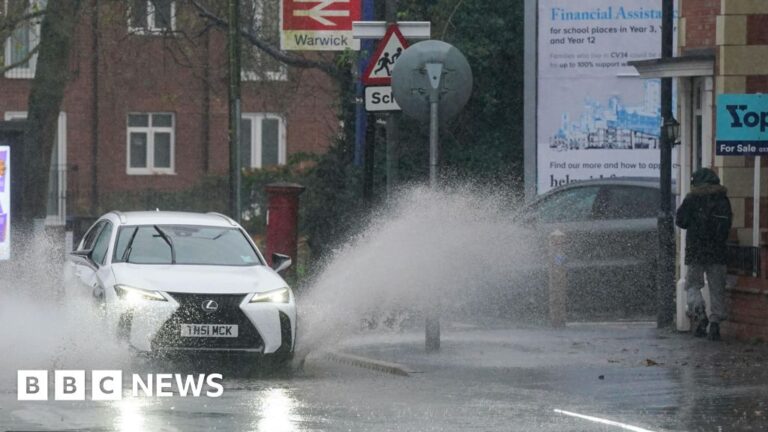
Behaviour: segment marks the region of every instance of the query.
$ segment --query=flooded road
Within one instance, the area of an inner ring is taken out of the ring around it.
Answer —
[[[14,385],[4,386],[0,398],[0,430],[133,431],[386,431],[393,430],[436,431],[621,431],[693,431],[766,430],[767,377],[762,362],[765,346],[726,345],[728,353],[684,335],[655,330],[650,323],[573,325],[562,331],[505,327],[467,327],[448,324],[440,353],[425,354],[422,334],[415,332],[358,335],[340,348],[344,352],[408,366],[410,376],[398,376],[337,362],[319,353],[309,355],[302,370],[246,374],[236,367],[222,366],[224,393],[219,398],[149,397],[132,398],[128,390],[123,400],[110,402],[16,401]],[[124,374],[146,372],[200,372],[160,362],[134,363],[124,368]],[[213,373],[217,370],[206,367],[204,372]]]

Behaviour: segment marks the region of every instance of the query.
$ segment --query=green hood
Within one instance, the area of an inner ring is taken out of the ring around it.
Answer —
[[[720,179],[714,171],[708,168],[701,168],[693,173],[691,182],[694,187],[697,187],[707,185],[720,185]]]

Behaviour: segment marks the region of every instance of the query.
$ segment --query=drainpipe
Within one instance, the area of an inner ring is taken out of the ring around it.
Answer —
[[[691,163],[691,153],[693,141],[690,130],[692,120],[691,105],[691,81],[687,79],[681,79],[678,86],[681,104],[681,144],[679,148],[680,175],[678,182],[678,196],[681,201],[690,191]],[[685,251],[687,236],[687,230],[679,230],[680,245],[679,252],[680,274],[676,288],[676,330],[681,331],[690,331],[690,322],[686,315],[687,294],[685,288],[687,279],[687,267],[685,263]]]
[[[753,228],[752,243],[755,248],[760,248],[760,215],[761,187],[761,156],[757,155],[754,160],[754,174],[753,197]]]
[[[92,134],[91,177],[91,202],[90,211],[91,215],[96,216],[98,209],[98,157],[99,133],[99,82],[98,78],[99,62],[99,0],[93,0],[93,10],[91,18],[92,38],[92,59],[91,63],[92,81],[92,120],[91,124]]]

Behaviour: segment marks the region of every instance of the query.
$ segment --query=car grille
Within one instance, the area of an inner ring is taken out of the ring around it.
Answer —
[[[257,330],[239,307],[246,295],[216,295],[168,293],[179,303],[179,307],[169,319],[165,322],[152,341],[152,349],[156,351],[167,349],[263,349],[263,341]],[[238,325],[238,337],[234,338],[212,337],[180,337],[181,324],[233,324]],[[212,299],[218,303],[218,309],[214,312],[205,312],[202,308],[202,303]]]

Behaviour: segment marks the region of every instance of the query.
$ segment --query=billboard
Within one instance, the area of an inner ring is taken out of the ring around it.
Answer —
[[[662,4],[657,0],[538,0],[537,131],[537,192],[541,194],[557,186],[579,180],[614,176],[659,177],[659,130],[662,120],[660,110],[661,81],[627,77],[637,72],[626,62],[660,57]]]
[[[10,260],[10,248],[11,240],[10,236],[11,214],[11,186],[10,181],[11,159],[10,155],[11,151],[9,146],[0,146],[0,261],[6,260]]]

